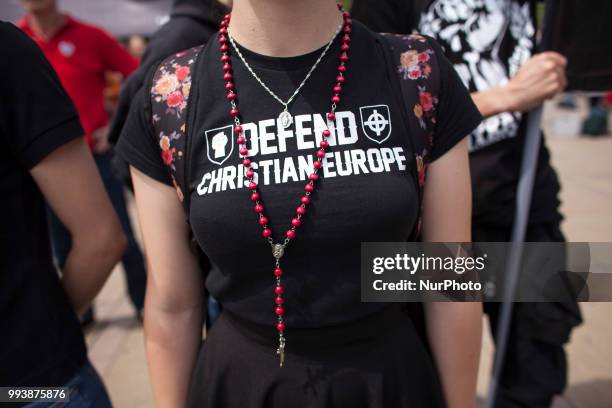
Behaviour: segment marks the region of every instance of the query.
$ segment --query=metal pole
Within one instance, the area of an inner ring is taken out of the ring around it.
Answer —
[[[503,368],[503,361],[507,347],[512,316],[514,296],[519,277],[523,251],[523,244],[528,223],[533,189],[541,140],[540,129],[543,107],[539,107],[529,113],[526,138],[521,169],[521,175],[518,183],[515,214],[511,246],[505,272],[505,289],[503,295],[503,302],[496,332],[496,349],[492,375],[485,408],[494,408],[500,376]]]
[[[539,106],[529,113],[519,181],[517,189],[515,215],[512,233],[512,241],[505,273],[505,289],[503,295],[503,302],[496,332],[496,349],[492,375],[489,387],[487,400],[485,404],[485,408],[494,408],[496,400],[503,363],[507,348],[513,309],[513,302],[520,271],[523,254],[523,244],[528,224],[535,178],[538,161],[541,139],[540,128],[543,110],[543,106]],[[547,0],[541,39],[539,50],[543,51],[550,48],[554,28],[553,21],[560,0]]]

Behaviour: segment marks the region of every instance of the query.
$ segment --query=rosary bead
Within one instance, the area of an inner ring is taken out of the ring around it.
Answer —
[[[283,295],[284,289],[281,285],[277,285],[277,287],[276,285],[274,291],[276,295],[281,295],[282,293]]]
[[[341,73],[343,73],[347,71],[347,67],[344,65],[339,65],[338,67],[338,71]]]
[[[326,130],[323,130],[322,134],[324,135],[322,136],[329,137],[331,135],[331,131],[327,129],[325,129]]]
[[[254,170],[250,169],[245,172],[246,177],[250,179],[251,178],[253,178],[255,174]]]
[[[259,220],[259,224],[263,226],[267,225],[268,223],[268,218],[264,217],[261,217]]]
[[[301,220],[298,218],[293,218],[291,222],[292,225],[296,227],[302,226],[301,225]]]
[[[284,308],[280,306],[279,306],[275,308],[275,312],[278,316],[282,316],[284,313]]]
[[[311,183],[305,185],[305,191],[310,192],[314,191],[314,187]]]
[[[323,150],[319,150],[316,152],[316,156],[320,158],[324,158],[325,156],[325,151]]]
[[[347,15],[344,19],[344,23],[346,26],[350,26],[352,23],[352,19],[348,16]]]
[[[267,228],[262,231],[262,236],[266,238],[270,237],[272,233],[273,232],[269,229]]]
[[[235,132],[239,134],[242,133],[243,129],[241,125],[236,125],[234,129]]]
[[[308,196],[304,196],[301,198],[301,202],[306,205],[310,204],[311,201],[309,197]]]
[[[227,99],[231,101],[235,99],[236,98],[236,94],[233,92],[231,92],[227,94]]]
[[[234,86],[232,82],[226,82],[225,88],[229,91],[229,90],[233,90]]]
[[[286,233],[287,238],[292,239],[294,239],[296,235],[295,231],[290,229]]]
[[[317,174],[313,173],[311,175],[310,173],[309,179],[313,181],[318,181],[319,177]]]
[[[306,212],[305,208],[301,206],[299,206],[298,208],[297,206],[296,212],[301,215],[304,215]]]
[[[340,61],[345,62],[347,62],[349,59],[348,55],[345,51],[344,53],[342,53],[340,57]]]
[[[343,31],[345,34],[349,34],[353,32],[352,31],[351,27],[347,25],[347,26],[344,27]]]
[[[280,305],[284,303],[284,299],[282,297],[278,296],[277,298],[276,296],[275,303],[278,305]],[[279,274],[278,276],[280,276]]]
[[[328,114],[327,112],[327,116],[328,120],[333,121],[335,120],[335,113],[333,112],[329,112]]]
[[[350,48],[348,44],[346,44],[346,43],[342,45],[340,49],[345,52],[349,50],[349,48]]]
[[[246,143],[246,139],[242,136],[238,136],[240,137],[236,137],[238,138],[236,139],[238,144],[241,145]]]
[[[320,147],[324,149],[325,149],[329,147],[329,143],[327,141],[323,140],[320,143]]]
[[[345,80],[344,76],[340,75],[339,74],[336,78],[336,82],[340,84],[344,83],[345,81]]]
[[[274,274],[276,277],[280,277],[283,273],[283,270],[279,267],[278,267],[274,269]],[[279,303],[277,301],[277,304],[283,303],[282,302],[282,301]],[[282,298],[280,299],[282,300]]]
[[[337,94],[341,93],[342,91],[342,87],[339,85],[337,85],[333,87],[333,92]]]
[[[252,201],[259,201],[260,197],[259,193],[255,192],[253,192],[250,197]]]
[[[285,324],[283,323],[277,323],[276,327],[279,332],[284,332],[285,328]]]
[[[226,72],[232,71],[231,70],[232,68],[230,64],[229,63],[225,63],[223,66],[223,70]]]
[[[219,48],[221,52],[227,52],[229,49],[230,48],[226,45],[228,44],[224,44],[219,47],[221,48]]]
[[[250,167],[251,163],[251,160],[247,158],[245,158],[244,160],[243,158],[242,165],[245,167]]]
[[[222,56],[220,60],[224,63],[228,63],[230,61],[230,57],[226,54],[222,55]]]
[[[248,155],[249,150],[248,149],[243,147],[242,149],[241,147],[239,151],[240,155],[244,156]]]
[[[317,169],[319,169],[323,166],[322,165],[321,161],[316,161],[313,163],[313,167]]]
[[[255,212],[258,213],[262,213],[264,209],[262,205],[260,204],[256,204],[254,208]]]
[[[349,35],[344,35],[342,39],[342,42],[346,44],[350,43],[351,41],[351,39]]]
[[[253,190],[255,190],[257,188],[257,184],[253,182],[250,182],[248,185],[248,189]]]
[[[233,77],[231,73],[227,72],[224,75],[224,80],[226,81],[230,81]]]
[[[239,110],[234,108],[230,110],[230,116],[234,117],[234,118],[238,116],[239,114]]]
[[[228,41],[226,36],[224,35],[220,35],[218,39],[219,43],[224,44]]]
[[[219,29],[219,33],[222,35],[226,35],[227,33],[227,29],[226,27],[222,27]]]

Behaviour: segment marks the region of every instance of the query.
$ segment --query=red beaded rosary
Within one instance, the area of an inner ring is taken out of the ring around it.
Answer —
[[[240,114],[236,104],[237,93],[233,81],[231,61],[228,42],[228,28],[231,15],[227,13],[220,24],[219,35],[220,50],[222,54],[221,61],[223,65],[224,77],[226,84],[227,98],[231,106],[230,115],[235,123],[235,132],[243,167],[246,169],[245,174],[250,192],[250,199],[255,203],[254,210],[259,219],[259,224],[263,227],[262,236],[267,239],[272,248],[272,254],[275,259],[275,266],[273,271],[276,283],[274,290],[275,298],[275,307],[274,311],[277,318],[276,329],[279,336],[279,346],[277,350],[282,368],[285,356],[286,339],[284,335],[286,328],[283,317],[285,314],[283,293],[284,289],[281,283],[281,277],[284,273],[280,266],[280,260],[284,254],[285,247],[296,237],[296,230],[301,224],[307,208],[311,201],[310,196],[315,189],[316,183],[319,179],[319,171],[322,167],[322,162],[329,147],[327,139],[331,134],[330,130],[326,129],[322,132],[322,139],[314,156],[313,171],[309,178],[309,182],[304,186],[305,191],[296,210],[296,215],[291,221],[291,227],[286,232],[286,238],[282,244],[274,243],[268,219],[264,214],[264,208],[255,178],[255,172],[248,157],[249,152],[240,119]],[[347,70],[348,57],[352,21],[349,13],[343,10],[339,3],[338,8],[342,12],[343,22],[343,35],[342,40],[340,62],[331,100],[331,110],[327,114],[328,129],[334,122],[336,109],[341,100],[340,96],[345,79],[344,75]]]

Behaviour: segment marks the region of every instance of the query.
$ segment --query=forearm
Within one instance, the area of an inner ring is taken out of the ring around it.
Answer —
[[[75,311],[80,314],[87,310],[92,301],[100,290],[114,267],[120,260],[126,244],[126,239],[118,227],[112,239],[106,240],[106,244],[94,242],[90,243],[86,241],[91,240],[91,236],[84,240],[77,237],[73,239],[73,244],[62,270],[62,284]]]
[[[483,117],[487,118],[504,112],[511,112],[517,110],[511,94],[506,86],[500,86],[485,91],[473,92],[471,95],[474,102]]]
[[[198,352],[202,339],[202,308],[201,303],[191,308],[180,311],[165,311],[153,305],[154,301],[148,297],[145,306],[145,344],[149,369],[153,391],[157,408],[180,408],[186,406],[189,387]]]
[[[448,408],[475,408],[476,385],[481,343],[482,323],[482,305],[478,303],[429,303],[425,306],[428,337],[441,380]]]

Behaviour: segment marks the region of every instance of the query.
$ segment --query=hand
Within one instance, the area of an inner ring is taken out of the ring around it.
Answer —
[[[565,74],[565,70],[567,63],[567,59],[559,53],[553,52],[544,52],[535,55],[524,64],[513,78],[502,88],[506,94],[508,102],[508,107],[507,111],[527,111],[532,109],[564,90],[567,85],[567,79]]]
[[[92,138],[94,142],[93,152],[96,154],[103,154],[107,152],[111,149],[111,145],[108,140],[109,130],[109,126],[103,126],[105,127],[99,128],[92,132]]]

